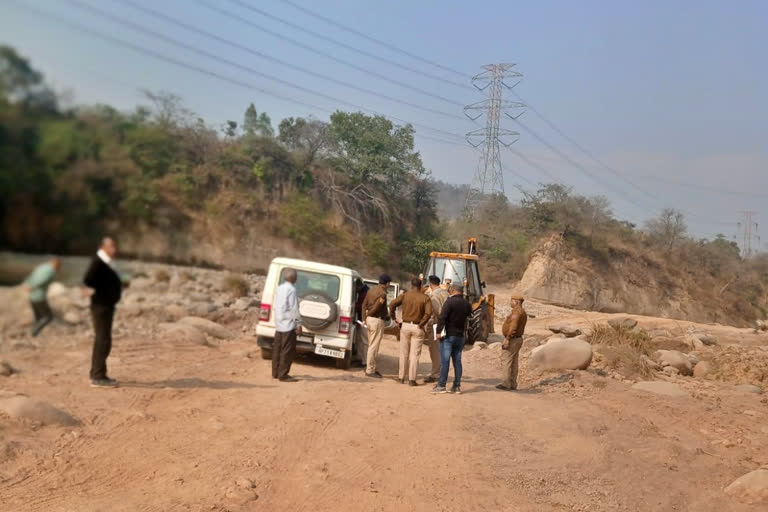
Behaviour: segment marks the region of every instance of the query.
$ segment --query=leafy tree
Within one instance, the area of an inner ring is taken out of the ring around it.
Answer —
[[[243,129],[246,134],[250,136],[258,135],[267,137],[271,137],[275,134],[271,124],[271,119],[267,114],[263,112],[260,115],[252,102],[245,111],[243,125]]]
[[[279,132],[278,139],[290,150],[302,153],[303,157],[300,163],[304,168],[309,168],[315,161],[318,155],[328,147],[328,124],[324,122],[311,118],[307,119],[301,117],[295,118],[291,117],[282,120],[279,125]]]

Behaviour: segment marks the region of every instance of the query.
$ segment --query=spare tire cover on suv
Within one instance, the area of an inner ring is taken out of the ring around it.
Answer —
[[[324,329],[333,323],[337,317],[337,305],[327,294],[321,291],[309,290],[300,297],[299,306],[299,311],[301,315],[303,325],[312,330],[320,330]]]

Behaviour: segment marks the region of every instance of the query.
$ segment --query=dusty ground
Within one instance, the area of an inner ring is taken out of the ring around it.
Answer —
[[[765,506],[742,504],[722,491],[732,480],[768,462],[768,411],[764,395],[736,392],[730,383],[683,381],[689,397],[671,398],[630,390],[630,382],[608,378],[593,370],[537,375],[522,369],[522,390],[516,393],[497,391],[498,352],[489,349],[465,352],[464,395],[430,395],[428,386],[413,388],[395,382],[397,341],[388,337],[383,346],[380,369],[388,378],[378,381],[364,377],[361,370],[339,371],[326,358],[300,357],[292,371],[299,383],[278,383],[270,378],[269,361],[262,360],[249,332],[254,312],[234,322],[235,339],[202,346],[170,341],[123,327],[115,341],[109,372],[123,384],[116,390],[91,389],[87,383],[90,343],[87,332],[79,330],[33,349],[3,347],[0,357],[11,361],[21,373],[0,380],[0,388],[47,401],[71,414],[82,423],[74,427],[44,426],[0,415],[0,510],[39,511],[303,510],[322,511],[481,511],[759,511]],[[529,325],[531,334],[543,334],[548,323],[562,320],[586,326],[610,316],[529,305],[538,315]],[[764,340],[746,330],[702,326],[731,341],[763,345]],[[681,323],[657,319],[642,319],[671,330]],[[524,354],[536,343],[535,336],[525,341]],[[422,354],[422,370],[427,370],[428,355]]]

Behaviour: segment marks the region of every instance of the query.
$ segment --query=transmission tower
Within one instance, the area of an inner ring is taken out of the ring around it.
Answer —
[[[481,148],[481,155],[466,199],[464,216],[471,221],[479,205],[494,195],[504,195],[503,171],[501,161],[500,146],[510,147],[519,137],[518,132],[500,128],[500,118],[502,112],[513,120],[522,114],[523,104],[502,99],[503,88],[511,89],[521,80],[522,74],[512,70],[515,64],[503,63],[483,66],[484,71],[472,78],[472,84],[480,91],[487,91],[488,99],[464,107],[465,114],[474,122],[485,114],[486,118],[486,127],[466,133],[467,142],[475,148]],[[517,115],[513,115],[508,111],[521,111]],[[507,80],[515,82],[510,85]]]
[[[754,238],[757,240],[757,245],[759,248],[760,238],[757,232],[758,224],[753,219],[758,213],[754,211],[744,211],[740,212],[744,217],[744,221],[738,223],[742,240],[741,249],[742,257],[746,259],[753,255],[752,243]]]

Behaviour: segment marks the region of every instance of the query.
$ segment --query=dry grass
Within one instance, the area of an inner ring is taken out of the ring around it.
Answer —
[[[225,290],[230,292],[234,297],[243,297],[249,294],[250,288],[246,280],[242,276],[231,274],[225,278],[223,283]]]
[[[154,273],[154,277],[155,281],[160,282],[169,282],[170,280],[170,275],[166,270],[162,269],[157,269]]]
[[[196,281],[196,275],[192,272],[187,270],[183,270],[180,274],[181,279],[185,281]]]
[[[592,325],[592,331],[586,338],[592,344],[601,346],[600,352],[605,358],[608,366],[626,377],[633,377],[637,376],[648,378],[653,376],[655,370],[652,362],[647,358],[653,351],[651,339],[646,332],[622,327],[613,327],[606,324]]]

